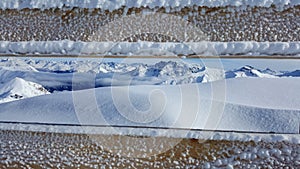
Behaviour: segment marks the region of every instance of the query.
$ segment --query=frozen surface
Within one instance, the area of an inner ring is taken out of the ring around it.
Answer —
[[[284,168],[295,168],[299,163],[299,143],[295,143],[284,139],[281,135],[256,135],[255,138],[264,137],[274,138],[274,142],[269,142],[264,140],[250,141],[251,136],[245,135],[246,141],[222,140],[218,140],[222,134],[215,133],[215,137],[204,141],[202,138],[197,139],[160,137],[141,137],[105,135],[65,134],[59,133],[12,131],[6,131],[0,130],[1,138],[0,150],[1,156],[0,166],[3,168],[22,168],[24,165],[45,168],[99,168],[103,167],[112,168],[180,168],[210,168]],[[166,135],[170,130],[165,131]],[[230,133],[231,136],[236,134]]]
[[[66,8],[60,9],[54,8],[47,10],[32,10],[28,9],[20,10],[0,10],[1,15],[0,26],[0,41],[12,41],[16,42],[23,41],[56,41],[61,40],[84,41],[90,42],[95,41],[115,42],[126,41],[135,42],[139,41],[166,42],[198,42],[204,39],[217,42],[247,41],[266,42],[295,42],[300,41],[300,31],[299,27],[300,7],[288,7],[281,11],[277,10],[275,6],[269,7],[231,6],[218,8],[198,7],[189,6],[182,9],[174,8],[167,8],[165,12],[161,13],[162,8],[157,7],[152,9],[146,8],[129,8],[123,7],[117,10],[109,12],[99,9],[95,9],[87,10],[83,8]],[[146,15],[137,14],[140,12]]]
[[[253,0],[249,1],[239,0],[161,0],[157,1],[147,0],[140,1],[120,0],[115,1],[99,0],[89,1],[91,0],[50,0],[46,1],[42,0],[22,0],[24,1],[16,0],[2,0],[0,3],[0,8],[4,9],[7,8],[11,9],[34,8],[39,8],[43,9],[52,8],[72,7],[93,8],[100,8],[106,10],[106,9],[111,10],[117,9],[123,6],[130,7],[141,7],[148,6],[153,8],[158,6],[161,7],[175,7],[182,8],[186,6],[191,6],[195,5],[202,6],[214,7],[225,6],[260,6],[269,7],[272,5],[282,7],[286,5],[292,6],[300,4],[300,2],[296,0]]]
[[[169,42],[165,43],[153,42],[83,42],[78,42],[66,40],[61,41],[38,41],[18,42],[0,41],[0,54],[3,55],[21,54],[38,55],[86,55],[131,56],[131,55],[138,56],[167,56],[190,55],[215,56],[224,55],[241,55],[268,56],[281,55],[300,56],[300,42],[225,42],[210,42],[206,41],[200,42],[175,43]]]

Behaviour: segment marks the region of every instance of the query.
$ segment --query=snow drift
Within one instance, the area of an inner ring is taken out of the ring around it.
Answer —
[[[0,117],[2,121],[47,123],[62,124],[101,125],[140,126],[187,128],[214,130],[244,131],[259,132],[299,133],[300,106],[299,104],[300,94],[299,90],[300,80],[293,78],[272,79],[262,78],[250,78],[248,79],[234,79],[203,84],[194,84],[175,86],[150,86],[110,87],[84,90],[72,92],[66,92],[26,99],[14,102],[1,104]],[[227,95],[222,96],[222,93]]]

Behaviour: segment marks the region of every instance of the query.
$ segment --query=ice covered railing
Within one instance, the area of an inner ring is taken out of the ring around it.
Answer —
[[[22,1],[12,0],[4,0],[0,2],[0,15],[2,16],[0,22],[0,41],[58,41],[62,40],[83,41],[91,41],[90,36],[99,31],[102,26],[123,17],[149,12],[166,14],[179,17],[196,27],[204,33],[210,41],[220,41],[224,42],[239,41],[273,42],[282,41],[287,42],[296,41],[300,41],[299,17],[300,11],[299,1],[279,0],[256,0],[248,1],[240,0],[214,1],[196,0],[186,1],[182,0],[178,1],[167,0],[155,1],[146,0],[142,1],[126,1],[124,0],[112,1],[103,0],[99,1],[59,0],[43,1],[26,0]],[[170,32],[177,30],[181,27],[174,27]],[[135,36],[140,33],[136,32],[130,36]],[[158,21],[162,24],[170,22]],[[129,24],[121,24],[126,28]],[[156,32],[140,32],[151,34]],[[125,37],[125,42],[131,38]],[[160,39],[155,42],[163,42]],[[119,34],[124,30],[119,30]],[[152,25],[155,27],[160,25]]]
[[[242,0],[160,0],[156,1],[150,0],[137,1],[125,0],[110,1],[106,0],[92,0],[94,1],[86,0],[50,0],[46,1],[42,0],[2,0],[0,3],[0,8],[5,9],[12,9],[35,8],[43,9],[56,8],[71,7],[90,8],[101,8],[105,10],[114,10],[119,8],[125,6],[129,8],[134,7],[144,7],[148,6],[152,8],[156,7],[160,7],[183,8],[187,6],[195,6],[193,5],[202,6],[212,7],[233,6],[258,6],[269,7],[273,5],[280,7],[289,6],[299,5],[300,2],[296,0],[246,0],[248,1]]]
[[[144,137],[133,137],[119,136],[119,137],[108,135],[99,136],[98,139],[102,139],[101,144],[96,144],[91,140],[89,135],[34,132],[14,131],[0,131],[1,137],[1,143],[2,159],[0,165],[9,168],[21,168],[25,165],[46,168],[52,167],[59,168],[102,168],[129,168],[133,166],[144,168],[149,168],[153,167],[162,168],[186,168],[187,166],[191,168],[219,168],[223,167],[232,168],[259,168],[288,167],[292,168],[298,165],[298,150],[299,144],[285,140],[280,140],[280,136],[274,135],[274,142],[271,143],[262,141],[255,142],[251,141],[228,141],[215,139],[204,142],[200,139],[183,139],[175,146],[165,153],[153,155],[158,150],[164,149],[174,142],[181,139],[176,138],[160,137],[145,141]],[[145,158],[127,158],[131,154],[139,155]],[[215,138],[221,138],[217,133]]]
[[[4,56],[23,55],[28,55],[35,56],[42,55],[77,56],[83,56],[87,55],[100,56],[188,56],[199,55],[203,56],[236,55],[259,56],[275,56],[279,55],[292,56],[296,57],[300,55],[300,42],[210,42],[206,41],[200,42],[185,42],[187,43],[171,42],[164,43],[154,42],[80,42],[64,40],[62,41],[39,41],[17,42],[0,42],[0,55]]]

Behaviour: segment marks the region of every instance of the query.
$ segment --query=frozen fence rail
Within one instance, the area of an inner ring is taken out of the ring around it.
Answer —
[[[294,56],[296,57],[300,55],[300,42],[199,42],[179,43],[139,42],[77,42],[65,40],[61,41],[40,41],[16,42],[0,41],[0,55],[4,56],[13,55],[30,55],[45,56],[49,55],[68,56],[122,56],[188,56],[194,55],[205,56],[235,56],[239,55],[250,56]]]

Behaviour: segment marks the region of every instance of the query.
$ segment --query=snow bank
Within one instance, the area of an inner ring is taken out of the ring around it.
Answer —
[[[52,8],[74,7],[91,8],[100,8],[105,10],[109,10],[111,11],[125,6],[129,8],[134,7],[145,7],[147,6],[151,8],[158,7],[183,8],[186,6],[191,6],[195,5],[200,6],[214,7],[225,6],[257,6],[270,7],[272,4],[278,7],[299,5],[300,2],[296,0],[246,0],[248,1],[242,0],[160,0],[156,1],[150,0],[137,1],[125,0],[110,1],[106,0],[92,0],[94,1],[86,0],[46,0],[48,1],[40,0],[0,0],[0,8],[5,9],[9,8],[10,9],[35,8],[45,9]]]
[[[129,56],[133,55],[138,56],[167,56],[190,55],[201,55],[205,56],[224,55],[253,55],[257,56],[261,55],[265,56],[284,55],[289,55],[293,56],[300,55],[300,42],[202,42],[180,43],[167,43],[145,42],[136,42],[132,43],[128,42],[77,42],[65,40],[61,41],[40,41],[16,42],[0,41],[0,55],[16,55],[20,54],[39,55],[98,55],[125,56]]]
[[[1,104],[0,117],[1,121],[45,123],[60,124],[104,125],[163,127],[180,128],[187,128],[213,130],[256,132],[298,133],[300,120],[300,107],[299,103],[300,95],[299,89],[300,81],[296,78],[268,79],[263,78],[259,79],[251,78],[245,79],[232,79],[226,81],[226,87],[224,81],[220,81],[203,84],[193,84],[178,86],[146,86],[112,87],[84,90],[72,92],[66,92],[26,99],[14,102]],[[212,95],[218,95],[226,92],[225,100],[222,100],[222,96],[216,98]],[[130,104],[127,103],[129,98]]]

